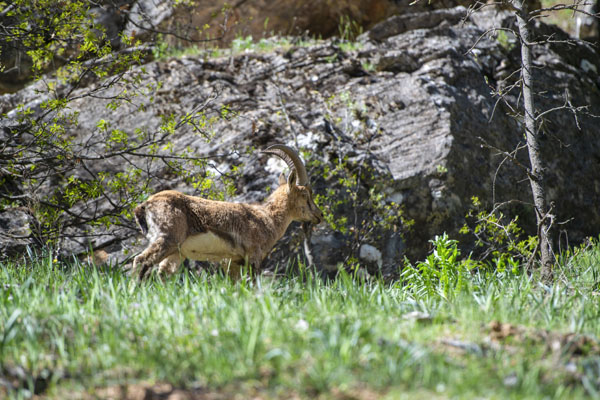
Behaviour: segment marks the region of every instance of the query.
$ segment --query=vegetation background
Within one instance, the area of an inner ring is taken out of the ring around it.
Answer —
[[[0,263],[0,396],[64,398],[329,398],[344,399],[399,398],[583,398],[600,396],[600,360],[598,287],[600,246],[595,238],[557,254],[552,282],[541,282],[539,273],[525,268],[536,255],[536,236],[521,237],[515,220],[505,221],[485,211],[472,211],[480,223],[472,229],[489,238],[491,258],[480,262],[460,252],[460,244],[444,235],[432,238],[432,252],[423,260],[398,262],[395,281],[362,273],[357,257],[347,256],[346,265],[333,280],[322,277],[300,261],[277,277],[261,276],[233,282],[218,273],[184,271],[180,276],[139,282],[123,274],[121,265],[95,265],[95,260],[64,256],[59,240],[86,224],[86,239],[101,231],[131,226],[131,208],[149,195],[164,168],[207,197],[224,200],[235,195],[239,164],[226,174],[218,173],[215,159],[196,157],[192,150],[175,154],[168,135],[185,126],[207,145],[215,138],[214,121],[235,117],[235,111],[224,105],[213,106],[210,99],[181,116],[165,114],[157,132],[135,131],[133,136],[99,119],[93,139],[81,144],[70,139],[79,116],[70,109],[71,93],[78,87],[89,87],[86,97],[124,80],[133,90],[114,94],[111,103],[114,112],[123,104],[159,91],[162,84],[145,82],[142,75],[129,75],[130,68],[152,59],[202,53],[214,58],[248,50],[268,52],[297,41],[319,41],[309,37],[256,40],[239,34],[228,47],[213,46],[217,37],[206,37],[191,47],[175,47],[166,34],[156,34],[150,44],[122,35],[118,50],[102,25],[90,17],[88,2],[20,1],[1,2],[3,52],[15,46],[27,54],[41,101],[2,118],[20,122],[6,131],[0,159],[2,207],[24,207],[34,218],[32,247]],[[368,234],[371,239],[380,231],[410,225],[395,207],[383,204],[374,189],[357,208],[369,207],[369,222],[356,231],[356,249]],[[337,33],[343,46],[352,47],[362,27],[351,19],[340,19]],[[350,173],[342,160],[329,173],[345,190],[354,188],[361,177]],[[133,167],[113,175],[102,173],[102,163],[127,160]],[[574,21],[571,10],[554,13],[551,21],[571,31]],[[88,171],[94,179],[83,179],[69,172],[88,161],[99,166]],[[352,228],[329,212],[328,224],[339,231]],[[317,200],[324,207],[334,198],[325,193]],[[111,203],[109,210],[93,207],[101,199]],[[229,10],[220,10],[224,28]],[[562,3],[545,0],[544,8]]]

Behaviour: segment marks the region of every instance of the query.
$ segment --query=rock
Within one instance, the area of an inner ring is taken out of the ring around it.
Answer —
[[[396,15],[381,22],[372,27],[369,31],[361,36],[367,37],[371,40],[377,41],[381,41],[393,36],[412,30],[419,29],[429,29],[437,26],[443,22],[446,24],[455,25],[466,17],[466,9],[463,7],[455,7],[457,8],[435,10],[429,13],[408,13]]]
[[[89,9],[88,13],[92,16],[95,24],[99,24],[103,28],[103,32],[97,32],[97,34],[106,35],[106,40],[109,42],[113,49],[119,49],[121,45],[120,35],[125,28],[126,18],[123,12],[126,9],[128,1],[126,0],[111,0],[113,1],[99,2],[97,6]]]
[[[258,201],[264,198],[283,167],[256,152],[244,152],[248,148],[261,149],[272,143],[301,144],[315,191],[333,212],[332,226],[321,226],[311,237],[316,266],[329,272],[349,257],[374,259],[384,275],[395,275],[406,257],[420,259],[429,251],[428,239],[444,232],[462,240],[463,254],[471,252],[473,242],[458,233],[474,195],[489,209],[491,204],[517,200],[503,209],[507,215],[518,214],[529,234],[535,234],[530,188],[523,171],[504,159],[498,148],[509,153],[522,144],[523,127],[509,107],[497,102],[489,87],[510,87],[512,72],[519,68],[519,49],[515,39],[482,34],[492,26],[515,27],[511,13],[490,8],[459,19],[465,8],[414,15],[415,26],[407,21],[401,30],[379,30],[372,40],[368,31],[354,50],[344,51],[334,39],[266,52],[248,52],[230,57],[212,58],[205,54],[149,63],[126,74],[127,80],[106,88],[99,82],[73,91],[69,109],[79,112],[79,124],[68,129],[73,138],[83,143],[97,137],[100,119],[132,136],[136,130],[156,134],[165,115],[183,116],[206,102],[206,118],[214,117],[213,140],[207,143],[191,125],[181,124],[169,137],[176,155],[189,148],[196,157],[220,156],[211,168],[228,173],[237,167],[235,201]],[[600,69],[600,57],[590,45],[553,43],[534,48],[536,76],[538,110],[547,110],[565,104],[565,93],[575,107],[589,106],[574,119],[571,110],[558,110],[544,115],[543,157],[548,163],[549,200],[554,202],[557,218],[572,244],[598,234],[600,187],[600,143],[596,139],[599,130],[593,115],[600,115],[600,80],[594,71]],[[74,253],[103,250],[102,260],[124,261],[145,245],[131,220],[121,215],[118,226],[106,227],[72,226],[60,249]],[[144,163],[144,174],[151,173],[150,190],[170,188],[197,195],[201,191],[172,174],[163,162]],[[302,234],[295,223],[263,266],[268,269],[295,260],[302,251]],[[16,124],[14,110],[18,103],[38,104],[40,95],[30,88],[0,98],[0,103],[9,116],[0,123],[6,133]],[[76,164],[66,174],[85,178],[103,171],[122,172],[126,166],[121,159],[100,157],[92,163],[83,160],[87,170]],[[125,87],[132,91],[131,82],[143,82],[148,91],[114,110],[106,107]],[[552,35],[557,39],[568,37],[562,31],[535,21],[535,35]],[[99,214],[112,210],[108,201],[93,204]],[[507,92],[506,99],[514,106],[518,101],[518,92]],[[232,111],[226,119],[219,118],[224,104]],[[516,157],[526,166],[527,154],[521,149]],[[95,236],[76,240],[72,238],[92,230]],[[101,142],[89,154],[105,154]],[[131,155],[127,161],[139,165],[144,159]],[[400,209],[404,219],[415,222],[409,230],[400,218]],[[380,253],[369,252],[366,242]]]
[[[463,341],[449,338],[443,338],[440,342],[444,345],[457,349],[465,353],[473,354],[481,357],[484,353],[480,345],[474,342],[467,341]]]
[[[19,209],[9,209],[11,208],[0,211],[0,254],[4,257],[16,257],[25,254],[26,248],[35,244],[31,236],[30,217],[26,211]]]
[[[252,37],[256,40],[275,35],[292,35],[327,38],[336,35],[351,39],[364,30],[393,15],[470,4],[469,0],[420,1],[414,4],[392,0],[346,0],[338,1],[312,0],[300,2],[292,0],[257,0],[253,1],[239,0],[233,3],[226,0],[196,0],[192,2],[169,0],[101,0],[94,3],[89,12],[94,21],[102,25],[113,48],[117,49],[121,46],[120,34],[143,41],[158,42],[158,47],[166,44],[169,48],[194,46],[225,47],[237,38]],[[0,64],[6,67],[4,71],[0,71],[0,94],[19,90],[32,79],[32,64],[24,44],[0,41]],[[47,71],[68,61],[64,54],[54,60]],[[67,53],[77,56],[78,45],[67,48]],[[10,26],[8,19],[4,26]]]
[[[160,29],[167,19],[173,16],[175,10],[173,2],[169,0],[136,0],[128,13],[128,21],[123,32],[126,36],[131,36],[137,39],[146,40],[156,35],[157,30]]]
[[[382,254],[377,248],[368,244],[364,244],[360,246],[359,254],[359,258],[364,262],[374,264],[380,269],[381,269],[383,263],[383,259]]]
[[[576,13],[576,29],[575,36],[581,39],[596,42],[600,39],[600,21],[597,14],[600,10],[600,6],[597,1],[587,0],[583,6],[583,11],[586,13]]]
[[[338,270],[339,266],[344,260],[347,254],[347,245],[348,241],[346,237],[339,232],[335,231],[334,232],[326,231],[312,236],[311,241],[312,250],[316,256],[314,260],[316,266],[320,269],[329,272],[335,272]]]
[[[422,312],[417,310],[406,313],[401,316],[405,320],[417,322],[422,323],[431,323],[433,319],[432,315],[428,313]]]

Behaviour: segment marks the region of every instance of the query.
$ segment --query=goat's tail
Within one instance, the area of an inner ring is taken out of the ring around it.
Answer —
[[[146,235],[148,231],[148,227],[146,217],[146,208],[144,204],[137,206],[134,210],[134,215],[135,219],[141,230],[142,234]]]

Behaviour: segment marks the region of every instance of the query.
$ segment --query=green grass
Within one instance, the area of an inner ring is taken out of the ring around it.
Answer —
[[[264,54],[271,53],[275,51],[287,51],[295,47],[306,47],[321,44],[322,40],[315,38],[304,39],[291,37],[279,36],[265,37],[255,41],[251,36],[239,36],[231,41],[230,47],[215,47],[211,48],[195,46],[183,47],[178,47],[170,46],[167,42],[159,41],[155,46],[153,53],[155,58],[163,60],[171,58],[180,58],[185,56],[194,57],[202,55],[206,58],[214,58],[234,56],[245,53]],[[344,50],[347,51],[355,50],[359,45],[349,43]]]
[[[576,19],[575,18],[577,14],[572,11],[568,10],[561,10],[559,11],[554,11],[550,13],[546,13],[546,16],[542,19],[545,23],[554,24],[558,26],[566,32],[571,35],[575,34]],[[556,0],[541,0],[542,7],[549,8],[560,4],[565,5],[572,5],[574,1]]]
[[[219,275],[183,273],[164,282],[158,279],[140,283],[125,276],[118,268],[95,268],[76,262],[62,264],[49,257],[28,257],[26,262],[1,264],[0,275],[0,397],[27,398],[34,389],[51,398],[82,398],[112,387],[168,383],[179,389],[211,391],[225,398],[241,393],[262,398],[496,398],[580,398],[597,395],[600,388],[599,304],[600,250],[598,246],[563,257],[555,286],[545,287],[523,273],[475,271],[445,262],[453,255],[454,243],[438,238],[436,255],[427,264],[405,269],[402,283],[391,284],[354,279],[347,274],[327,283],[305,272],[302,277],[262,278],[234,283]],[[438,273],[423,270],[436,267]]]

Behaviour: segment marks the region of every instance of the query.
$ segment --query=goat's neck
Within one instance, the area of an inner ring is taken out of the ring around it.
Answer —
[[[290,224],[293,220],[290,210],[288,199],[288,196],[281,193],[276,192],[268,199],[264,205],[265,209],[271,217],[274,226],[275,240],[281,239]]]

